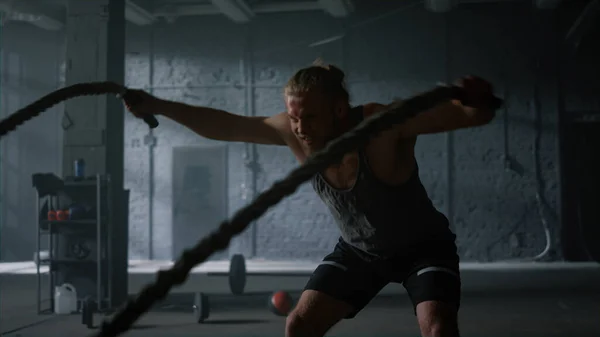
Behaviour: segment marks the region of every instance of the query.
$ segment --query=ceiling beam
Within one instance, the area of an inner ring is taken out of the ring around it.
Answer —
[[[561,0],[534,0],[534,4],[537,9],[556,9],[559,5],[561,2]]]
[[[322,10],[322,6],[318,3],[314,1],[300,1],[296,2],[292,2],[280,3],[272,2],[274,3],[257,4],[253,6],[254,13],[264,13],[287,12],[310,11],[318,10]]]
[[[269,13],[290,12],[323,10],[335,17],[343,17],[347,16],[354,11],[354,5],[351,0],[322,0],[283,2],[275,1],[264,3],[258,3],[251,6],[240,0],[211,0],[211,4],[195,4],[186,5],[182,4],[174,5],[165,5],[161,6],[153,13],[155,17],[174,18],[185,16],[190,16],[213,15],[224,14],[236,22],[248,22],[254,15],[262,13]],[[512,2],[518,2],[523,0],[424,0],[426,8],[431,11],[441,13],[446,12],[460,4],[478,4]],[[564,0],[533,0],[533,5],[539,8],[552,8]]]
[[[143,26],[151,24],[156,21],[156,16],[151,13],[131,0],[125,0],[125,19],[130,22],[139,26]],[[54,21],[60,22],[62,24],[59,20],[53,19],[52,17],[45,15],[48,17],[43,19],[39,20],[38,24],[46,27],[55,27],[58,25]],[[0,4],[0,10],[3,10],[4,2]],[[65,6],[67,6],[66,2],[59,2]]]
[[[142,26],[149,25],[155,22],[156,18],[153,14],[148,11],[130,0],[126,0],[125,15],[126,20],[137,25]]]
[[[332,16],[338,18],[346,17],[354,10],[354,6],[351,0],[318,0],[318,3],[321,7],[324,10]]]
[[[175,19],[175,18],[187,16],[194,16],[213,15],[222,14],[222,12],[212,5],[208,4],[209,5],[180,5],[176,6],[168,5],[161,6],[154,11],[154,15],[158,17],[171,18]]]
[[[426,9],[432,12],[438,13],[442,13],[450,11],[452,9],[454,1],[452,0],[426,0],[424,1],[425,7]]]
[[[220,12],[226,16],[231,20],[237,23],[244,23],[249,22],[254,15],[254,13],[252,10],[244,0],[211,0],[212,5],[217,8]]]
[[[432,12],[441,13],[447,12],[457,5],[464,4],[475,4],[498,3],[515,2],[519,2],[519,0],[424,0],[425,8]],[[557,8],[563,0],[533,0],[532,2],[534,7],[538,9],[547,9],[552,10]]]
[[[0,4],[0,10],[3,14],[3,20],[10,21],[26,22],[45,30],[58,31],[64,27],[64,22],[49,15],[36,10],[31,6],[21,3],[1,1]]]
[[[210,5],[189,5],[167,6],[163,6],[157,9],[154,13],[155,16],[160,17],[173,18],[185,16],[195,16],[208,15],[223,14],[216,6]],[[311,11],[322,10],[322,7],[315,1],[302,1],[298,2],[278,2],[252,5],[252,10],[254,14],[265,13],[293,12],[304,11]]]
[[[599,24],[600,12],[600,0],[593,0],[588,3],[579,16],[575,21],[571,27],[566,35],[565,40],[566,44],[576,51],[584,35],[592,28],[594,24]]]
[[[42,29],[54,31],[59,31],[63,29],[64,25],[64,24],[61,20],[51,17],[47,15],[36,15],[34,19],[31,21],[29,21],[29,23]]]

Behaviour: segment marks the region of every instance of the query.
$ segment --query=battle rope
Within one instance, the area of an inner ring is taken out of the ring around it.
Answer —
[[[122,96],[126,96],[128,92],[127,88],[121,85],[111,82],[95,82],[91,83],[85,83],[77,84],[59,89],[41,98],[36,101],[12,114],[0,122],[0,137],[4,136],[10,132],[15,130],[18,126],[30,119],[37,116],[46,110],[61,102],[75,97],[106,94],[113,94]],[[144,120],[152,129],[159,125],[155,117],[151,115],[145,115]]]
[[[247,226],[284,198],[292,194],[302,184],[308,180],[316,173],[326,168],[340,159],[347,153],[363,144],[372,136],[403,122],[422,111],[428,110],[440,103],[452,99],[460,99],[462,91],[455,87],[439,87],[433,90],[392,105],[388,110],[367,119],[354,129],[328,144],[325,149],[314,154],[302,165],[292,171],[285,179],[275,182],[271,188],[263,192],[250,204],[236,212],[232,218],[221,223],[218,229],[197,243],[193,248],[186,250],[172,268],[158,272],[156,282],[146,285],[135,299],[131,299],[114,316],[112,320],[103,322],[98,332],[91,336],[115,337],[130,329],[133,324],[158,301],[163,299],[173,287],[185,282],[192,268],[203,262],[213,254],[226,248],[233,237],[245,230]],[[13,115],[0,123],[0,137],[4,135],[26,120],[41,113],[45,109],[65,99],[77,96],[107,93],[123,94],[123,87],[110,83],[88,83],[66,92],[66,88],[48,95],[20,111],[22,116],[18,118]],[[495,109],[500,108],[501,100],[494,98],[490,105]],[[90,90],[84,92],[83,87]]]

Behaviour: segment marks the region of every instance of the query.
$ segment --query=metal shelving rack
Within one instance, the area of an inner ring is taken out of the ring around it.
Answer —
[[[60,203],[60,196],[54,195],[41,196],[36,188],[36,213],[38,217],[36,237],[36,242],[38,262],[36,263],[37,273],[37,308],[38,314],[53,312],[54,304],[54,289],[57,285],[57,280],[64,267],[79,268],[85,273],[83,266],[95,264],[95,295],[82,297],[77,290],[78,311],[82,309],[82,302],[91,298],[96,304],[98,313],[112,309],[112,278],[110,264],[112,259],[111,252],[110,227],[111,217],[110,200],[111,192],[110,176],[96,175],[95,177],[79,180],[66,179],[60,191],[65,195],[78,194],[95,194],[95,214],[92,218],[59,220],[47,220],[47,213],[43,211],[42,199],[47,199],[47,205]],[[93,255],[94,250],[89,250],[88,255],[94,257],[89,259],[67,258],[60,256],[56,253],[59,248],[58,240],[66,238],[65,232],[72,237],[77,233],[85,232],[89,235],[95,230],[95,255]],[[42,278],[44,267],[48,268],[49,281],[48,290],[50,308],[42,309],[43,296]],[[48,246],[48,258],[44,264],[41,258],[42,241],[45,235]],[[74,204],[79,200],[73,199]]]

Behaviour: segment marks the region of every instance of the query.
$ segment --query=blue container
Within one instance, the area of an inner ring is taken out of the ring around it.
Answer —
[[[83,208],[78,205],[74,205],[69,208],[69,219],[73,220],[77,220],[82,218],[83,216]]]
[[[85,162],[82,158],[75,160],[74,165],[74,176],[78,178],[84,178],[85,176]]]

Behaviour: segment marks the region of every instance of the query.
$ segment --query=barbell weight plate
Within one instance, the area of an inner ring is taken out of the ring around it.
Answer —
[[[200,292],[196,292],[194,296],[194,302],[193,309],[195,317],[197,323],[202,323],[209,318],[210,314],[210,305],[208,296],[205,294]]]
[[[88,315],[89,305],[87,300],[83,300],[81,304],[81,324],[86,325],[88,325]]]
[[[234,254],[230,260],[230,266],[228,275],[230,288],[232,294],[236,295],[240,295],[244,293],[246,282],[246,268],[245,259],[242,254]]]

